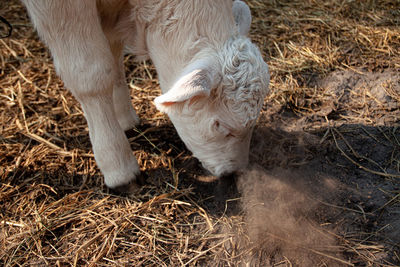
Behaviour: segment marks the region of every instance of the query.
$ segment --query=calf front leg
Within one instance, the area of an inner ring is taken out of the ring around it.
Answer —
[[[132,153],[129,143],[122,129],[117,120],[112,99],[112,84],[110,88],[105,88],[97,87],[96,94],[89,96],[79,97],[89,128],[89,133],[95,158],[98,165],[104,176],[106,185],[111,188],[123,185],[135,180],[140,171],[136,159]]]
[[[96,0],[78,1],[67,0],[59,1],[29,1],[24,2],[37,29],[39,34],[49,47],[53,56],[56,69],[66,85],[81,104],[89,127],[89,133],[96,162],[104,176],[106,186],[113,188],[135,181],[140,171],[137,161],[132,152],[128,141],[123,130],[118,122],[113,103],[113,88],[117,81],[118,74],[113,55],[109,43],[102,30],[96,6]]]
[[[105,178],[105,183],[108,187],[112,188],[126,184],[134,180],[139,173],[139,168],[136,159],[132,153],[129,143],[117,119],[113,101],[113,88],[117,82],[117,76],[116,71],[109,62],[103,58],[111,58],[104,55],[104,51],[100,53],[101,50],[93,50],[91,58],[95,61],[88,66],[83,60],[81,66],[75,69],[77,75],[81,75],[79,83],[76,83],[76,76],[74,79],[72,92],[79,101],[83,109],[89,128],[89,133],[95,158],[98,165]],[[69,78],[64,78],[66,85],[70,84]],[[63,74],[65,68],[60,68],[61,75],[65,77]],[[75,57],[71,55],[70,59]]]

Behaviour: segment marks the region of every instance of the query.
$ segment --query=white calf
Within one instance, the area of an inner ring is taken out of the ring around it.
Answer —
[[[244,2],[226,0],[66,0],[22,0],[39,34],[49,47],[53,56],[56,69],[64,82],[81,104],[88,123],[90,136],[96,161],[105,178],[106,185],[112,188],[134,181],[139,173],[139,167],[123,131],[138,124],[139,120],[131,104],[122,64],[123,48],[127,49],[141,59],[150,57],[155,64],[163,94],[155,99],[156,108],[168,114],[184,143],[202,163],[204,167],[217,176],[233,172],[247,165],[250,136],[268,90],[269,77],[268,68],[259,51],[246,36],[251,22],[250,10]]]

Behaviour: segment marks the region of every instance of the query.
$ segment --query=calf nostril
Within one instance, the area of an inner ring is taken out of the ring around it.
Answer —
[[[222,176],[221,174],[219,178],[222,180],[235,180],[238,176],[238,172],[234,171],[235,172],[231,172],[223,173]]]
[[[228,172],[221,175],[219,176],[218,185],[217,187],[220,192],[221,190],[226,193],[229,187],[230,188],[234,185],[236,184],[238,175],[237,172]],[[220,193],[217,195],[220,195],[221,191]]]

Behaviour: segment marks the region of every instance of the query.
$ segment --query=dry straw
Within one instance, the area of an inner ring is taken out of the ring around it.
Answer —
[[[130,195],[116,195],[106,189],[95,163],[82,110],[55,73],[49,53],[32,28],[24,9],[17,0],[0,2],[0,14],[14,26],[12,37],[0,40],[0,265],[8,266],[245,266],[250,264],[264,266],[296,266],[297,258],[276,249],[272,254],[250,239],[246,212],[241,205],[231,209],[232,203],[241,203],[243,196],[236,194],[221,203],[214,200],[212,186],[197,183],[194,178],[203,175],[199,166],[194,163],[166,116],[155,109],[151,101],[160,93],[155,69],[150,62],[135,63],[132,55],[125,58],[127,78],[132,92],[132,101],[142,120],[142,126],[130,133],[130,143],[142,169],[148,176],[147,183],[140,191]],[[251,38],[259,45],[271,71],[271,92],[266,101],[258,128],[268,127],[267,133],[256,130],[256,140],[262,140],[265,145],[252,148],[252,159],[269,171],[275,167],[298,168],[308,164],[325,148],[340,156],[332,164],[339,166],[349,163],[354,170],[358,168],[398,185],[400,162],[399,110],[400,28],[400,4],[397,0],[365,1],[328,1],[316,0],[302,1],[248,0],[253,16]],[[368,266],[391,266],[400,261],[398,244],[382,241],[379,234],[386,230],[378,220],[378,228],[352,228],[338,231],[322,218],[318,221],[325,234],[336,240],[335,248],[310,248],[300,244],[294,245],[306,254],[317,255],[317,266],[335,266],[330,264]],[[353,90],[331,91],[320,83],[334,71],[350,73],[360,81],[369,73],[389,73],[393,78],[380,85],[386,95],[383,100],[360,85]],[[347,139],[351,130],[338,126],[353,124],[376,145],[384,144],[391,152],[379,162],[357,151]],[[355,207],[340,209],[340,205],[331,203],[323,206],[342,211],[342,217],[334,217],[335,225],[346,224],[350,218],[367,218],[371,213]],[[379,207],[382,215],[386,209],[400,206],[399,188],[384,192],[391,199]],[[266,242],[279,242],[282,247],[291,240],[265,231]],[[291,133],[289,129],[301,130],[301,136]],[[382,131],[370,131],[370,127],[379,126]],[[381,217],[382,223],[389,222],[388,218]]]

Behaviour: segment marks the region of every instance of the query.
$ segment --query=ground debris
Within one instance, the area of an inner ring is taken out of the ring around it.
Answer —
[[[115,194],[104,186],[101,174],[96,166],[90,144],[87,127],[81,108],[56,75],[48,50],[37,37],[19,0],[0,1],[0,15],[13,25],[13,35],[0,41],[0,264],[4,266],[96,266],[398,266],[400,262],[400,122],[400,2],[393,0],[367,1],[277,1],[249,0],[253,21],[250,37],[259,45],[271,71],[271,92],[267,98],[253,137],[250,158],[252,166],[231,184],[208,178],[184,146],[167,117],[155,109],[152,101],[160,92],[155,69],[151,62],[136,63],[131,55],[125,56],[125,66],[134,106],[143,123],[130,133],[130,143],[141,168],[148,176],[146,183],[136,194]]]

